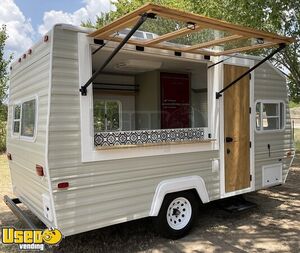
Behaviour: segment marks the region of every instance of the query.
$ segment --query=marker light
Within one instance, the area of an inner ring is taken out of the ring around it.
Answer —
[[[47,35],[45,35],[44,38],[44,42],[47,42],[49,40],[49,36]]]
[[[12,160],[12,156],[11,153],[7,153],[7,158],[8,160]]]
[[[67,182],[60,182],[62,183],[58,183],[57,187],[59,188],[57,189],[65,189],[69,187],[69,183]]]
[[[44,176],[44,174],[43,167],[40,165],[36,164],[36,172],[38,176]]]

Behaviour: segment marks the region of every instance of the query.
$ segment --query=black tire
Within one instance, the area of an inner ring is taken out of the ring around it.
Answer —
[[[172,193],[165,196],[164,200],[159,213],[155,219],[156,231],[164,237],[171,239],[178,239],[183,237],[189,233],[193,226],[198,216],[199,208],[199,199],[195,195],[194,191],[184,191],[182,192]],[[191,214],[187,211],[190,207]],[[174,206],[176,208],[171,208]],[[172,204],[172,207],[169,206]]]

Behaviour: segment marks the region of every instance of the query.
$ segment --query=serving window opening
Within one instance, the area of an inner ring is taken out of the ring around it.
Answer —
[[[185,59],[168,58],[163,56],[148,56],[142,53],[125,52],[121,50],[104,70],[93,82],[93,100],[94,142],[96,147],[109,146],[173,143],[203,141],[207,132],[208,122],[207,75],[207,62],[197,62]],[[109,49],[103,49],[93,56],[92,65],[93,71],[100,66],[110,53]]]

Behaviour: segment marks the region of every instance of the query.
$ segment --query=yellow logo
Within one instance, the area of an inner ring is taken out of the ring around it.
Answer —
[[[62,241],[63,237],[62,233],[57,229],[34,230],[18,230],[14,228],[2,228],[2,243],[5,244],[15,244],[19,245],[20,250],[44,250],[45,243],[46,244],[51,246],[53,245],[57,245]]]
[[[59,243],[62,239],[62,235],[60,231],[57,229],[52,230],[46,229],[45,231],[44,229],[43,235],[43,239],[46,244],[51,245],[55,245]]]

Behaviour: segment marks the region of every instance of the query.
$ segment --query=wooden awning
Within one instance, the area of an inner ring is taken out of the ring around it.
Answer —
[[[147,13],[152,13],[156,14],[157,19],[145,21],[145,25],[149,22],[158,22],[163,20],[167,20],[173,22],[171,26],[172,30],[164,33],[156,34],[155,25],[152,25],[152,31],[147,30],[142,27],[138,30],[146,32],[152,32],[152,39],[144,38],[140,39],[134,36],[126,43],[142,47],[148,47],[174,51],[179,52],[186,52],[207,55],[216,56],[247,52],[248,51],[270,47],[275,47],[281,44],[289,44],[293,42],[293,38],[281,36],[276,34],[238,25],[233,24],[213,18],[210,18],[196,14],[152,4],[149,3],[101,28],[89,34],[89,36],[94,38],[119,42],[124,38],[117,32],[130,29],[139,19],[142,14]],[[183,42],[185,38],[190,42],[187,43]],[[169,22],[161,24],[163,25],[171,23]]]

